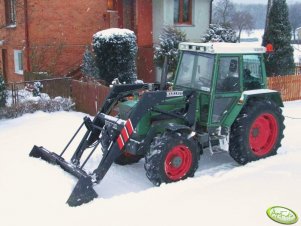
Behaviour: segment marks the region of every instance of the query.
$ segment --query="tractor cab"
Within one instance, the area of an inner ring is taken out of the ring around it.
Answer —
[[[179,90],[193,89],[197,91],[199,95],[199,103],[200,109],[199,122],[204,126],[219,126],[223,124],[228,127],[232,122],[231,115],[228,119],[229,114],[238,102],[244,91],[266,88],[266,82],[265,69],[263,61],[263,54],[265,51],[265,47],[259,47],[247,46],[239,44],[219,43],[180,43],[179,47],[181,54],[179,65],[177,70],[174,85],[175,90]]]

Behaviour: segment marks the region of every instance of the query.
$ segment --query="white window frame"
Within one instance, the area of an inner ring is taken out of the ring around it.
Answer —
[[[21,50],[14,50],[14,59],[15,73],[18,74],[23,75],[23,51]]]

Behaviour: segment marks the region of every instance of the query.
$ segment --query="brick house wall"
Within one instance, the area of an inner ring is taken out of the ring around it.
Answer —
[[[91,41],[92,35],[98,31],[110,27],[107,15],[106,1],[75,0],[71,1],[51,0],[52,1],[36,0],[27,0],[27,12],[28,16],[27,21],[28,36],[26,38],[26,30],[24,1],[20,0],[15,1],[20,2],[20,6],[17,5],[17,22],[14,28],[7,27],[0,29],[0,40],[4,40],[3,44],[0,48],[5,51],[6,59],[2,59],[4,54],[1,54],[0,67],[6,66],[6,79],[10,81],[21,81],[24,79],[23,75],[14,73],[14,49],[23,50],[23,63],[24,71],[47,72],[54,75],[56,74],[63,75],[80,65],[85,46],[90,45]],[[4,0],[0,0],[0,12],[4,12]],[[5,21],[5,13],[1,14],[1,21]]]
[[[15,73],[14,66],[14,50],[23,50],[23,67],[24,71],[47,72],[52,75],[63,75],[79,66],[81,62],[85,46],[90,45],[92,39],[92,35],[98,31],[112,27],[128,28],[136,32],[139,49],[137,63],[139,77],[145,81],[153,81],[152,44],[152,0],[117,0],[118,7],[117,11],[107,11],[107,0],[77,0],[69,1],[53,0],[49,1],[41,0],[17,0],[16,13],[17,17],[15,26],[2,27],[0,30],[0,68],[5,76],[6,80],[11,82],[24,80],[24,75]],[[5,24],[5,15],[4,0],[0,0],[1,24]]]
[[[107,18],[102,16],[106,13],[106,1],[77,0],[67,1],[55,0],[47,1],[35,0],[31,0],[29,6],[30,11],[29,12],[29,31],[31,43],[31,55],[35,54],[34,48],[44,52],[45,48],[49,55],[44,63],[45,66],[52,69],[52,65],[56,64],[54,74],[63,74],[68,72],[73,67],[79,66],[86,45],[90,45],[91,41],[92,35],[98,31],[108,28],[109,26]],[[35,67],[34,62],[32,62],[32,67]]]

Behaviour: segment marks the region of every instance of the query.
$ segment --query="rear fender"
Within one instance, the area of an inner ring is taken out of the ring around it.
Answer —
[[[237,103],[232,110],[225,119],[222,124],[222,126],[230,128],[238,116],[242,109],[251,99],[255,99],[262,100],[262,99],[266,100],[270,100],[277,104],[278,106],[283,107],[284,107],[281,95],[278,91],[267,89],[259,89],[257,90],[252,90],[244,91],[241,96]]]

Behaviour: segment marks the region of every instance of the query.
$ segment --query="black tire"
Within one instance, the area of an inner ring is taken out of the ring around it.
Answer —
[[[140,160],[143,156],[136,155],[124,154],[118,157],[118,158],[114,160],[114,163],[120,165],[128,165],[136,163],[140,161]]]
[[[158,187],[162,183],[169,183],[174,182],[185,179],[188,177],[193,177],[195,172],[198,168],[199,150],[197,142],[187,139],[187,135],[183,135],[183,136],[179,133],[165,133],[162,135],[154,138],[149,151],[145,157],[145,165],[146,175],[151,182]]]
[[[276,155],[278,149],[281,145],[281,141],[283,137],[284,125],[284,119],[281,108],[273,102],[268,100],[250,100],[244,107],[231,128],[229,148],[229,153],[234,160],[240,164],[245,164],[249,162]]]

